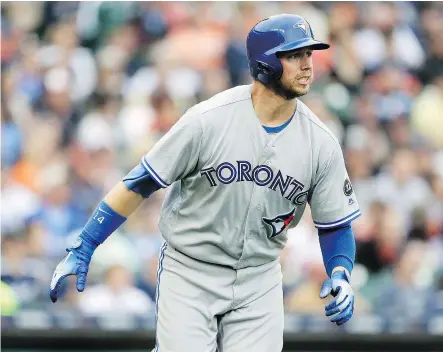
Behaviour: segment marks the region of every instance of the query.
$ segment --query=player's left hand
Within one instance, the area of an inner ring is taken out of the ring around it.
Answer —
[[[331,322],[335,323],[339,326],[347,322],[352,317],[354,310],[354,293],[352,288],[349,283],[349,279],[345,271],[337,271],[332,274],[330,279],[325,280],[322,286],[320,294],[320,298],[325,298],[331,294],[335,298],[325,306],[325,312],[326,316],[330,317]]]

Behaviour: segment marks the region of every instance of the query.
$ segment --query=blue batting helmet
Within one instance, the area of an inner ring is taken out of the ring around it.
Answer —
[[[247,38],[246,45],[250,71],[252,77],[266,85],[275,81],[281,77],[283,70],[280,60],[277,55],[279,53],[293,50],[305,47],[310,47],[314,50],[324,50],[330,47],[328,44],[315,40],[312,30],[308,22],[299,16],[290,14],[279,14],[281,15],[272,16],[261,21],[252,28]]]

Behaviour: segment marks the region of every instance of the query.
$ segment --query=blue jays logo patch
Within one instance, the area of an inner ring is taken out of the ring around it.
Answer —
[[[272,238],[280,234],[287,228],[294,218],[294,214],[296,209],[294,206],[294,209],[287,213],[278,215],[276,217],[272,218],[266,218],[264,217],[262,218],[263,222],[272,228],[272,232],[269,238]]]
[[[298,28],[302,30],[305,34],[308,34],[309,24],[305,23],[297,23],[293,25],[293,28]]]

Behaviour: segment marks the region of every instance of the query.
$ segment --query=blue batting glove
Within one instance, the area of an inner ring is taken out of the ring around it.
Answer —
[[[322,286],[320,294],[320,298],[325,298],[330,294],[335,298],[325,306],[325,312],[326,316],[330,317],[331,322],[335,323],[339,326],[344,324],[352,317],[354,310],[354,293],[352,288],[349,283],[349,278],[345,271],[337,271],[332,274],[330,279],[325,280]]]
[[[75,244],[71,247],[66,249],[68,254],[57,266],[53,275],[50,286],[50,297],[52,302],[56,303],[59,289],[62,281],[69,275],[77,275],[76,287],[79,292],[83,292],[86,285],[86,279],[92,255],[98,244],[85,238],[79,237]]]

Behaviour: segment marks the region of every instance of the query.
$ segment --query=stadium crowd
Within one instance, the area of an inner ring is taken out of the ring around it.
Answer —
[[[110,322],[102,317],[118,314],[145,318],[154,316],[157,258],[162,239],[156,225],[164,191],[156,192],[95,252],[85,292],[75,292],[75,280],[68,280],[63,296],[55,306],[49,301],[48,290],[53,270],[106,192],[138,163],[140,159],[189,107],[229,87],[251,83],[245,50],[245,38],[250,28],[262,18],[276,13],[296,13],[308,19],[317,38],[331,43],[331,50],[314,52],[315,80],[310,93],[302,99],[335,134],[342,144],[347,166],[363,215],[353,225],[357,246],[357,256],[352,283],[357,292],[356,313],[349,328],[358,329],[359,317],[372,317],[371,324],[366,320],[363,329],[369,329],[387,321],[392,329],[402,331],[443,331],[443,2],[425,2],[76,2],[3,2],[1,6],[1,243],[2,317],[22,317],[14,322],[20,326],[46,326],[48,319],[44,316],[62,314],[101,319],[102,325]],[[282,252],[287,328],[292,330],[290,317],[305,316],[318,318],[316,329],[327,329],[330,324],[324,316],[324,303],[318,297],[325,273],[316,231],[308,207],[299,225],[290,231],[288,245]]]

